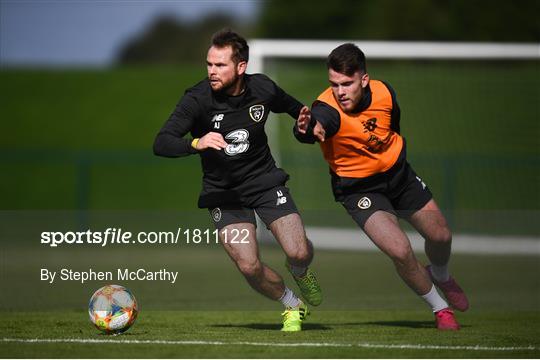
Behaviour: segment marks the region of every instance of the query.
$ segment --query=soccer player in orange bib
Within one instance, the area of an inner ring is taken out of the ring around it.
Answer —
[[[441,330],[459,330],[452,308],[465,312],[469,306],[467,297],[449,273],[448,265],[451,253],[451,232],[429,189],[407,162],[405,140],[400,134],[400,111],[394,90],[386,82],[369,79],[364,53],[354,44],[348,43],[335,48],[328,57],[327,63],[330,86],[320,94],[311,109],[303,109],[294,129],[295,137],[303,143],[319,143],[324,157],[329,165],[334,196],[380,250],[391,258],[399,275],[412,290],[427,302],[434,313],[437,328]],[[398,217],[404,218],[424,237],[426,254],[432,264],[424,267],[416,258],[408,238],[399,225]],[[446,299],[440,296],[436,287],[442,291]]]

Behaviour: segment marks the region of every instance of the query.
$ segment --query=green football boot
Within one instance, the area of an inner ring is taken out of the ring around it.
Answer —
[[[307,306],[303,303],[300,303],[298,307],[292,308],[288,308],[282,313],[283,319],[283,326],[281,330],[287,332],[292,332],[301,331],[302,327],[302,323],[305,319],[309,313]]]
[[[296,277],[291,271],[290,266],[286,260],[285,265],[295,280],[303,296],[307,303],[311,305],[316,306],[320,305],[322,301],[322,292],[315,275],[312,271],[308,268],[305,275],[302,277]]]

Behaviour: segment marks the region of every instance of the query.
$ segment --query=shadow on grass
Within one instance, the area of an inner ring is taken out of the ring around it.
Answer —
[[[434,328],[434,321],[421,321],[401,320],[395,320],[391,321],[373,321],[361,323],[364,325],[372,325],[385,326],[397,327],[420,328]]]
[[[435,321],[421,321],[399,320],[395,320],[393,321],[374,321],[361,323],[341,324],[344,325],[372,325],[385,326],[397,327],[420,328],[435,328]],[[460,324],[460,328],[465,328],[470,327],[469,325]]]
[[[145,330],[143,331],[133,331],[129,330],[131,331],[127,331],[120,333],[115,334],[113,333],[109,334],[102,332],[95,333],[96,336],[101,336],[112,339],[116,339],[124,337],[139,336],[149,334],[149,332]]]
[[[223,328],[245,328],[259,330],[280,330],[282,325],[274,323],[270,324],[271,323],[251,323],[247,324],[217,324],[211,325],[212,327]],[[333,328],[325,325],[314,323],[306,323],[302,325],[302,331],[317,330],[332,330]]]

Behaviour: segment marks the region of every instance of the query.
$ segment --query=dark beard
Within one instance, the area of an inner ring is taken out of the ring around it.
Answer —
[[[227,92],[231,89],[237,86],[237,84],[243,79],[239,76],[237,76],[228,84],[224,84],[223,87],[219,90],[217,90],[213,91],[217,94],[224,96],[228,96]]]

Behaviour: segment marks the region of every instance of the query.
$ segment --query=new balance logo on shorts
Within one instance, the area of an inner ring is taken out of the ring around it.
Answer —
[[[277,199],[276,206],[278,206],[286,203],[287,202],[287,198],[284,196],[282,191],[278,190],[276,193],[278,198]]]
[[[422,181],[420,177],[416,176],[416,178],[421,184],[423,189],[426,189],[426,184]]]

